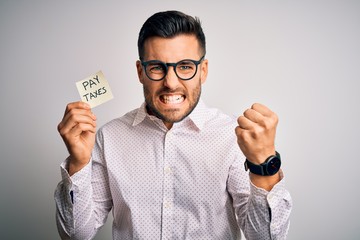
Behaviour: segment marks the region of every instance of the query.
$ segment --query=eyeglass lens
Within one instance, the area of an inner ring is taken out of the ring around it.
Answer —
[[[176,74],[180,79],[187,80],[192,78],[195,76],[197,69],[197,65],[193,62],[188,60],[184,60],[179,62],[175,64],[167,64],[174,67],[174,70]],[[153,61],[146,66],[146,72],[149,78],[153,80],[159,80],[163,79],[166,75],[168,70],[168,65],[160,61]]]

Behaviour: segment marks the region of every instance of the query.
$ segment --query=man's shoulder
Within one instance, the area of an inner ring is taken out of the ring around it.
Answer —
[[[211,106],[208,105],[204,102],[200,100],[197,107],[194,110],[189,117],[195,124],[195,125],[201,129],[203,128],[207,129],[208,128],[226,128],[227,126],[231,127],[235,126],[236,120],[236,118],[232,117],[221,110],[219,108]]]
[[[227,126],[232,127],[236,125],[237,123],[237,118],[228,114],[223,112],[223,111],[218,108],[216,108],[208,107],[207,110],[209,114],[208,117],[207,123],[206,125],[214,127],[214,126],[223,127]]]
[[[115,118],[104,124],[99,130],[100,131],[104,132],[109,131],[113,131],[117,129],[127,128],[131,126],[132,126],[133,123],[136,115],[139,109],[139,108],[135,109],[134,109],[128,112],[122,116]]]

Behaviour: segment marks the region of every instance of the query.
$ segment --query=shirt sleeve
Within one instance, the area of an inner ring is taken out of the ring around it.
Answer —
[[[285,180],[281,171],[281,181],[275,185],[270,192],[257,187],[251,183],[248,173],[244,170],[243,164],[237,161],[231,166],[228,181],[228,190],[233,198],[233,205],[238,219],[238,223],[241,229],[242,229],[247,240],[258,239],[269,239],[276,240],[285,239],[290,225],[290,214],[292,206],[292,201],[289,193],[285,188]]]
[[[93,238],[101,226],[103,226],[106,221],[108,214],[112,207],[112,201],[106,174],[106,170],[105,166],[100,159],[101,153],[99,147],[95,147],[91,160],[85,167],[70,177],[67,170],[68,158],[60,165],[62,179],[56,188],[54,196],[56,205],[56,220],[59,233],[62,239],[89,239]]]

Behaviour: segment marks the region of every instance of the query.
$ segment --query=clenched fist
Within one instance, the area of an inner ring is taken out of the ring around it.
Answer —
[[[275,141],[276,129],[278,121],[277,115],[265,106],[258,103],[254,103],[249,110],[248,108],[238,119],[238,127],[235,129],[238,141],[238,145],[248,160],[255,164],[260,164],[264,162],[269,156],[275,154]]]

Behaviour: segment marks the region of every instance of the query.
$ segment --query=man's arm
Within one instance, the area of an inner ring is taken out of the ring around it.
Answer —
[[[95,136],[96,118],[91,112],[90,108],[84,103],[79,102],[69,104],[66,109],[64,117],[58,127],[58,129],[67,147],[70,154],[68,158],[61,166],[62,181],[58,185],[55,191],[56,213],[56,218],[58,230],[62,239],[91,239],[96,233],[99,228],[105,223],[108,213],[111,209],[112,205],[110,190],[106,175],[106,168],[103,162],[103,152],[100,146],[102,141],[101,136],[98,135],[94,151],[92,152],[95,141]],[[96,192],[92,191],[96,188]]]
[[[254,103],[251,108],[246,110],[243,115],[238,118],[238,127],[235,129],[238,141],[238,145],[246,157],[251,163],[259,165],[263,163],[268,157],[275,154],[275,142],[276,128],[278,123],[278,119],[277,115],[265,106],[261,104]],[[262,176],[254,174],[250,174],[250,178],[253,184],[268,191],[270,191],[274,185],[280,181],[280,175],[278,173],[272,176]]]
[[[285,188],[285,184],[283,174],[281,169],[279,173],[281,180],[277,184],[273,186],[271,191],[267,191],[254,185],[250,180],[249,174],[244,170],[243,157],[239,156],[230,167],[229,175],[227,183],[227,191],[231,194],[233,201],[233,206],[238,220],[238,224],[243,231],[247,240],[266,239],[286,239],[290,222],[290,215],[292,207],[292,202],[290,194]]]
[[[229,190],[233,197],[234,201],[234,206],[241,226],[247,239],[286,239],[286,235],[289,227],[289,220],[292,204],[290,195],[285,188],[282,172],[281,170],[271,176],[264,176],[251,173],[249,175],[245,172],[243,163],[236,161],[230,171],[228,186]],[[245,111],[243,115],[238,118],[238,127],[235,128],[239,146],[248,161],[254,164],[259,165],[265,162],[268,157],[275,154],[275,138],[278,121],[277,115],[265,106],[261,104],[256,103],[249,109]],[[244,173],[249,180],[250,189],[241,186],[244,181]]]
[[[58,130],[67,148],[70,155],[69,157],[68,168],[69,175],[71,176],[75,173],[80,170],[89,162],[91,155],[92,150],[94,146],[95,141],[96,127],[96,116],[92,113],[89,105],[85,103],[81,102],[75,102],[67,105],[62,121],[58,125]]]

